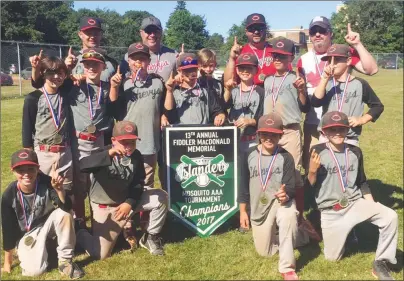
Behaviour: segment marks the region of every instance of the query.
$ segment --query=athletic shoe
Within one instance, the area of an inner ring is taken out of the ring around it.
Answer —
[[[308,232],[307,233],[311,239],[317,242],[321,242],[322,238],[321,237],[317,232],[311,223],[307,220],[303,220],[299,226],[299,228],[300,228],[306,232]]]
[[[290,272],[282,273],[281,274],[284,280],[299,280],[299,279],[296,273],[294,272],[296,271],[288,271]]]
[[[387,265],[384,261],[380,260],[375,260],[373,263],[373,268],[372,275],[380,280],[396,280],[391,276],[390,271]]]
[[[157,235],[153,235],[146,232],[142,237],[139,242],[140,246],[146,249],[153,255],[163,256],[164,254],[164,250],[162,245],[161,238]]]
[[[85,274],[83,270],[76,264],[70,260],[68,260],[60,263],[58,268],[60,273],[67,276],[71,279],[77,279],[82,278]]]

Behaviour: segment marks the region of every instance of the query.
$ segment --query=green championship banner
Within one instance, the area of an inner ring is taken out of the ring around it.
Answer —
[[[190,127],[165,127],[164,138],[167,188],[169,195],[169,210],[189,228],[200,236],[205,237],[209,236],[238,210],[237,197],[237,128],[233,126],[229,127]]]

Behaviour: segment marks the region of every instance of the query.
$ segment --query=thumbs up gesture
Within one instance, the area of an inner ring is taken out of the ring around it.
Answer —
[[[73,53],[72,51],[72,47],[70,47],[68,52],[68,56],[66,57],[65,62],[66,66],[70,69],[73,69],[75,66],[77,62],[77,58],[76,57]]]
[[[360,43],[360,37],[359,33],[355,32],[354,33],[351,29],[351,25],[352,24],[348,23],[347,28],[347,35],[345,37],[346,42],[350,45],[354,46]]]
[[[39,55],[35,55],[30,57],[29,60],[31,64],[32,68],[37,68],[39,65],[40,60],[43,58],[43,51],[41,48]]]
[[[120,71],[120,66],[118,65],[116,74],[113,76],[112,76],[110,81],[111,87],[116,88],[118,88],[120,85],[122,81],[122,75]]]
[[[237,36],[234,37],[234,42],[232,47],[230,51],[230,58],[234,60],[239,56],[241,50],[241,46],[238,44],[237,40]]]
[[[285,184],[282,184],[278,192],[275,193],[275,196],[281,204],[285,204],[288,200],[289,202],[289,197],[286,192]]]

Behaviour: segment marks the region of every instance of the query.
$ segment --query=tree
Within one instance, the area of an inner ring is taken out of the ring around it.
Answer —
[[[198,15],[191,14],[188,10],[184,9],[180,9],[175,11],[171,14],[167,23],[167,27],[165,32],[164,43],[169,47],[175,49],[179,49],[182,43],[184,43],[187,50],[192,50],[196,51],[204,47],[206,42],[208,38],[208,32],[206,29],[206,22],[204,18]]]
[[[345,8],[332,15],[331,20],[333,27],[334,39],[332,40],[336,43],[345,43],[344,37],[347,31],[347,24],[351,22],[352,30],[359,33],[362,42],[370,52],[383,52],[387,53],[396,52],[403,52],[403,28],[402,30],[404,4],[400,1],[395,2],[379,1],[374,2],[358,1],[344,1]]]
[[[177,4],[174,11],[182,10],[186,10],[186,2],[184,1],[177,1]]]
[[[209,37],[206,43],[206,45],[205,47],[216,51],[220,50],[222,46],[224,43],[224,37],[221,35],[217,33],[215,33],[210,36]]]

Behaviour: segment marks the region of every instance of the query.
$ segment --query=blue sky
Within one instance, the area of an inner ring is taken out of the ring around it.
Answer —
[[[238,24],[251,13],[258,12],[263,14],[272,29],[282,29],[298,27],[302,26],[306,29],[313,17],[320,15],[330,18],[332,13],[336,12],[336,6],[342,1],[187,1],[186,4],[189,11],[194,14],[205,16],[207,24],[207,29],[211,35],[216,32],[222,35],[226,38],[228,31],[233,24]],[[153,14],[161,20],[164,29],[171,12],[173,11],[177,1],[74,1],[74,8],[76,10],[82,8],[95,9],[97,8],[114,10],[121,14],[129,10],[144,10]]]

